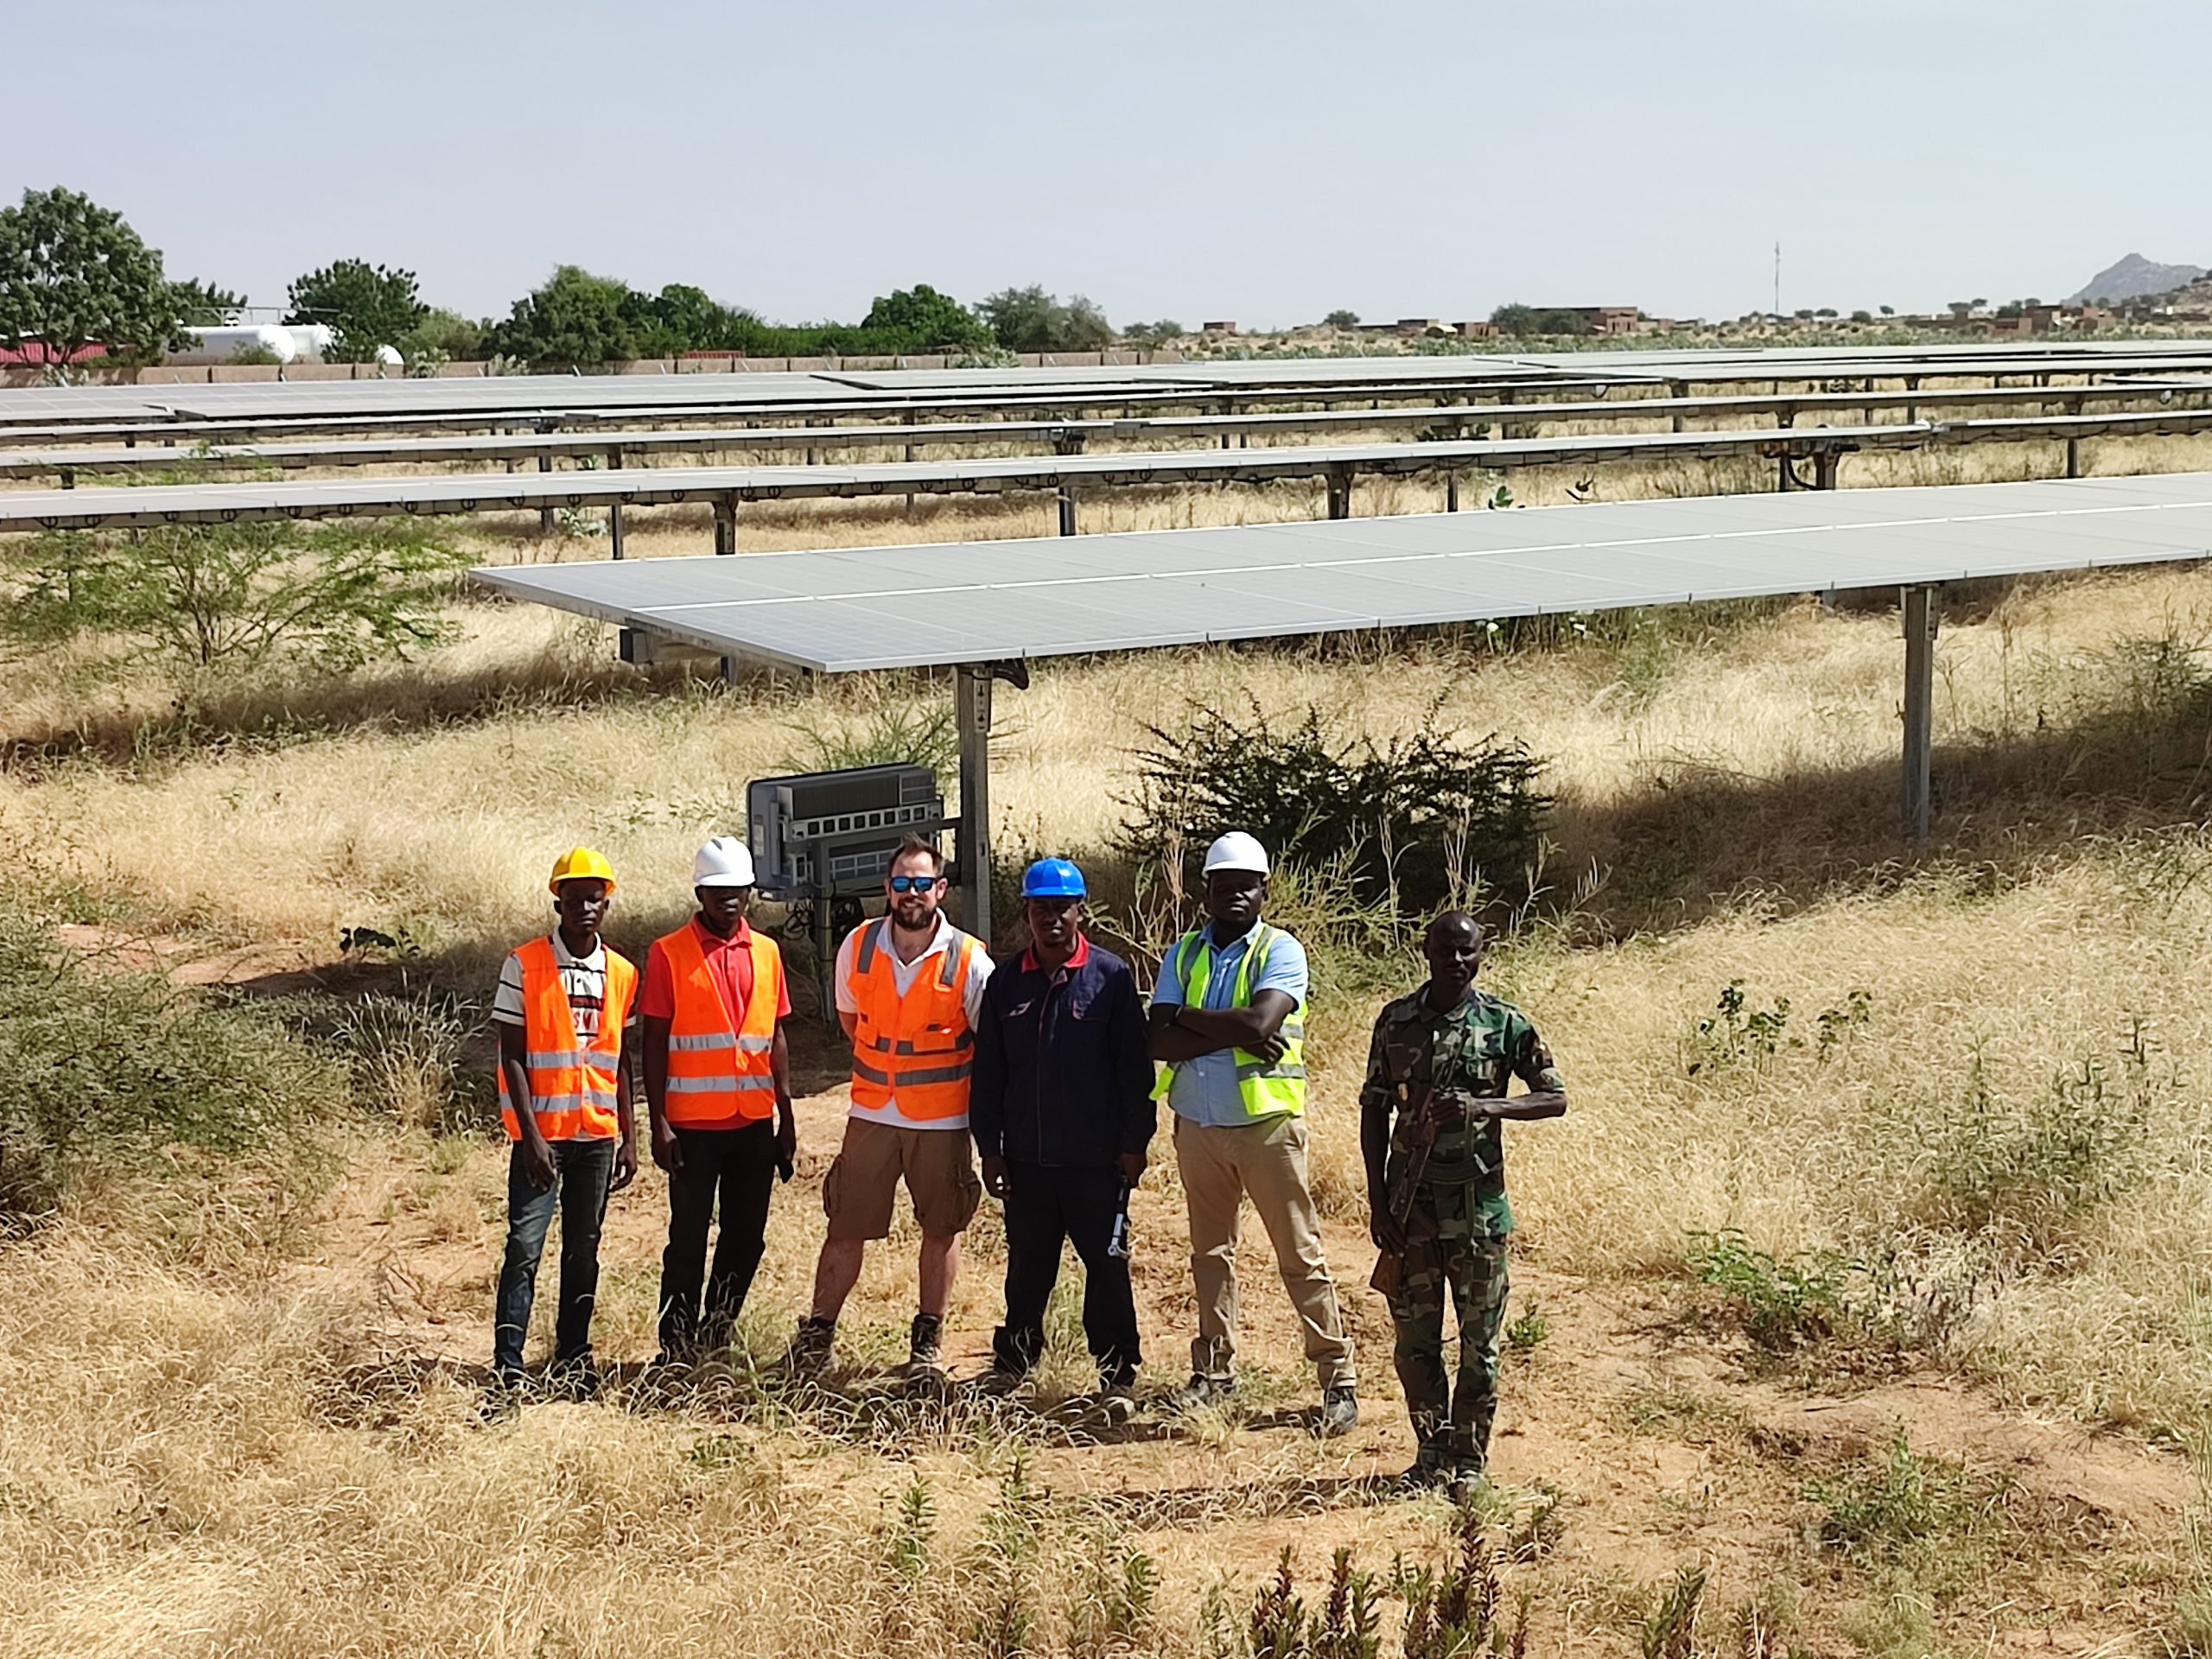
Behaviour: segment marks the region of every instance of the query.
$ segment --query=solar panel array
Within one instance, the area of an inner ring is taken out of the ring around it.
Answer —
[[[392,514],[461,513],[562,506],[628,505],[1023,490],[1268,480],[1576,463],[1812,454],[1988,442],[2132,435],[2212,429],[2212,410],[1794,429],[1580,435],[1530,438],[975,458],[834,466],[771,465],[387,476],[364,474],[329,479],[0,491],[0,531],[112,528]]]
[[[1738,497],[987,543],[480,569],[474,578],[505,594],[732,654],[829,672],[938,665],[1808,592],[1908,585],[2212,556],[2212,474]]]
[[[154,423],[191,418],[238,420],[346,415],[379,416],[628,410],[704,404],[766,409],[869,395],[891,398],[931,391],[977,397],[1056,391],[1093,397],[1170,388],[1226,395],[1271,388],[1436,383],[1541,384],[1588,377],[1716,384],[1764,379],[2182,371],[2212,367],[2212,342],[2163,340],[1846,349],[1629,351],[1320,359],[1271,358],[1166,364],[1007,370],[827,370],[813,372],[506,377],[163,385],[156,369],[134,387],[0,390],[0,424],[19,426],[128,421]]]

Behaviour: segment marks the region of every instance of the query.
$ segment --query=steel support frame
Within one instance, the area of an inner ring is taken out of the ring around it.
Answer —
[[[967,931],[988,944],[991,939],[988,745],[992,711],[992,674],[988,664],[963,664],[956,671],[956,720],[959,740],[959,811],[957,852],[962,899],[962,925]]]
[[[1933,584],[1903,588],[1900,598],[1906,656],[1903,709],[1902,810],[1904,831],[1916,849],[1925,849],[1930,838],[1932,813],[1932,721],[1935,648],[1940,623],[1941,588]]]
[[[1326,474],[1326,518],[1331,520],[1348,519],[1351,515],[1352,469],[1348,463],[1335,463],[1331,465]]]
[[[733,494],[715,500],[714,504],[715,522],[714,554],[720,556],[734,555],[736,551],[736,522],[738,498]]]

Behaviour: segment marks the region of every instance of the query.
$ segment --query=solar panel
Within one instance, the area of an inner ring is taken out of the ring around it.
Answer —
[[[830,672],[945,664],[1795,593],[1933,582],[2212,556],[2212,474],[1721,498],[957,544],[478,569],[475,580],[513,596],[739,655]]]

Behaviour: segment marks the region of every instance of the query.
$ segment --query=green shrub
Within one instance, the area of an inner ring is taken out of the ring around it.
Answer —
[[[1931,1224],[2042,1257],[2065,1242],[2085,1217],[2139,1183],[2147,1174],[2150,1152],[2148,1119],[2152,1085],[2148,1044],[2139,1023],[2121,1052],[2118,1078],[2101,1057],[2090,1055],[2052,1077],[2044,1091],[2018,1101],[2000,1098],[1977,1059],[1963,1098],[1941,1104],[1928,1138],[1925,1210]]]
[[[1314,705],[1287,731],[1275,727],[1255,702],[1247,720],[1194,702],[1179,728],[1147,727],[1151,741],[1137,753],[1138,783],[1123,829],[1123,844],[1142,866],[1164,872],[1175,864],[1185,886],[1195,887],[1204,848],[1229,829],[1253,833],[1281,862],[1314,867],[1337,860],[1353,896],[1364,902],[1386,901],[1401,914],[1421,914],[1447,899],[1514,887],[1533,861],[1548,798],[1536,788],[1542,765],[1519,743],[1490,736],[1469,742],[1442,728],[1435,706],[1414,734],[1381,747]]]
[[[319,1106],[343,1096],[343,1083],[268,1012],[178,991],[160,976],[86,957],[60,946],[44,922],[12,905],[0,905],[0,998],[10,1011],[0,1026],[0,1064],[17,1084],[0,1094],[0,1216],[23,1217],[50,1210],[87,1176],[142,1173],[174,1164],[168,1154],[180,1151],[224,1159],[286,1154],[296,1132]]]
[[[1863,1322],[1846,1294],[1853,1264],[1833,1252],[1812,1252],[1785,1260],[1753,1247],[1740,1231],[1726,1230],[1714,1234],[1694,1234],[1687,1261],[1699,1281],[1718,1293],[1724,1307],[1757,1346],[1781,1355],[1847,1333]]]
[[[2005,1525],[2005,1483],[1974,1475],[1955,1460],[1914,1452],[1901,1427],[1883,1453],[1860,1458],[1831,1477],[1808,1483],[1805,1496],[1823,1510],[1818,1533],[1823,1544],[1859,1558],[1893,1563],[1938,1547],[1950,1550],[1986,1541]]]

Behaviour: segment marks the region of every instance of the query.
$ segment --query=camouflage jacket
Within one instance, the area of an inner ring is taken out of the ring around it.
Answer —
[[[1363,1109],[1386,1108],[1393,1113],[1388,1173],[1393,1185],[1402,1179],[1416,1140],[1422,1088],[1493,1099],[1506,1095],[1510,1077],[1518,1077],[1532,1090],[1563,1090],[1552,1055],[1526,1014],[1510,1003],[1476,988],[1450,1014],[1438,1014],[1427,1007],[1422,988],[1385,1005],[1376,1022],[1361,1101]],[[1428,1159],[1417,1209],[1425,1209],[1442,1232],[1503,1238],[1514,1225],[1505,1192],[1501,1124],[1497,1119],[1469,1116],[1456,1125],[1440,1128]]]

